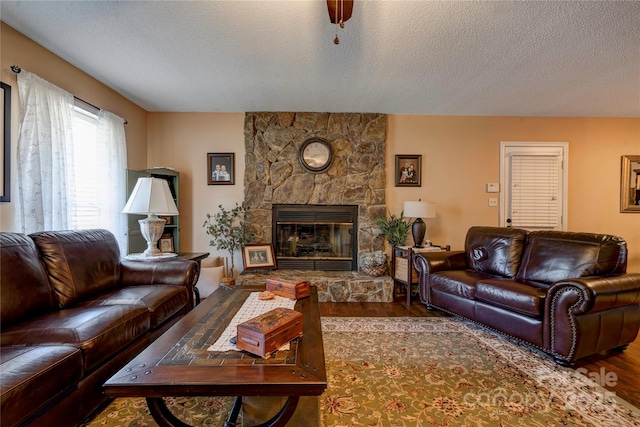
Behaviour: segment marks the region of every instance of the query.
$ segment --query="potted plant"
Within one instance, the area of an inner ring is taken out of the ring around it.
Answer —
[[[407,235],[412,225],[411,221],[403,219],[403,210],[398,218],[395,214],[388,215],[390,216],[378,218],[376,222],[380,229],[380,234],[386,238],[390,245],[395,246],[400,246],[404,245],[407,239]]]
[[[237,202],[235,207],[229,210],[225,209],[222,205],[219,205],[219,212],[214,215],[207,213],[203,226],[205,230],[212,238],[209,245],[214,247],[218,250],[228,250],[231,258],[230,265],[230,270],[226,272],[226,280],[223,279],[226,285],[231,286],[234,284],[234,254],[236,250],[240,250],[243,246],[250,242],[251,236],[251,232],[246,228],[244,218],[246,206],[243,202],[240,206]]]
[[[366,274],[372,276],[381,276],[385,274],[387,269],[387,265],[388,255],[383,251],[374,251],[376,252],[362,253],[359,257],[359,264],[362,271]]]

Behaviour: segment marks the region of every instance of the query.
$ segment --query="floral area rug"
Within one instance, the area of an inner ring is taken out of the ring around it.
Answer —
[[[640,411],[589,379],[571,369],[559,367],[546,356],[465,321],[451,318],[321,318],[329,387],[320,398],[321,425],[329,427],[364,426],[547,426],[640,426]],[[222,426],[232,402],[231,398],[202,397],[198,398],[169,398],[168,405],[174,414],[192,426]],[[88,427],[105,426],[155,426],[143,399],[117,399],[89,423]]]

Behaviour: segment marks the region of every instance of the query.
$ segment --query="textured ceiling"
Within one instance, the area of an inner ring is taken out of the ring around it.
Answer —
[[[167,1],[161,2],[115,1],[0,1],[0,19],[148,111],[221,112],[272,111],[365,112],[432,115],[593,116],[640,117],[640,2],[530,1],[355,1],[353,16],[339,32],[340,44],[334,45],[335,26],[330,24],[325,1]]]

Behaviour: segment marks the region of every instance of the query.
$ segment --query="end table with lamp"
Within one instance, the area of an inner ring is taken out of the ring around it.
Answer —
[[[177,254],[165,253],[161,252],[157,244],[164,231],[166,221],[157,215],[172,216],[180,215],[167,181],[161,178],[147,177],[141,177],[137,181],[135,186],[122,212],[128,214],[148,215],[147,217],[139,220],[140,231],[147,243],[147,247],[145,251],[139,254],[133,254],[127,255],[127,259],[147,258],[152,259],[158,259],[161,257],[175,257]]]
[[[427,246],[422,248],[418,248],[409,246],[392,246],[392,258],[391,262],[392,270],[392,275],[394,282],[394,296],[399,296],[406,293],[406,298],[407,306],[410,306],[412,293],[416,295],[419,281],[419,276],[413,264],[414,259],[417,254],[428,252],[450,251],[450,246],[448,245],[444,248],[437,246]],[[416,290],[414,293],[412,288],[415,284]]]
[[[415,254],[432,251],[440,251],[443,249],[438,246],[432,246],[427,237],[427,228],[425,223],[422,218],[436,218],[436,205],[432,202],[424,202],[420,199],[417,201],[404,201],[403,216],[409,218],[416,218],[412,225],[412,234],[414,242],[414,246],[393,246],[392,251],[392,276],[394,280],[394,293],[396,297],[406,291],[406,297],[407,305],[410,307],[412,291],[412,285],[417,285],[419,280],[417,272],[413,265],[413,261]],[[422,246],[426,239],[428,242],[426,246]]]
[[[422,248],[424,242],[427,237],[427,229],[426,224],[423,220],[423,218],[436,218],[436,204],[432,202],[423,202],[419,199],[418,201],[404,201],[403,215],[408,218],[416,218],[412,226],[412,234],[414,241],[414,248]]]

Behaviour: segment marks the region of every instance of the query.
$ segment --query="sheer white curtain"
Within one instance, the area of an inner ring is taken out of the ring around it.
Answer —
[[[98,115],[97,156],[101,161],[101,165],[105,168],[98,172],[97,189],[99,197],[100,215],[100,224],[115,235],[120,245],[121,254],[127,254],[126,240],[127,224],[127,216],[121,212],[126,202],[126,180],[127,158],[124,119],[110,112],[101,110]]]
[[[27,233],[44,230],[59,230],[68,228],[70,213],[70,207],[73,202],[73,166],[72,162],[73,138],[74,97],[69,93],[31,73],[24,70],[17,75],[20,105],[20,123],[17,149],[19,216],[22,232]]]
[[[103,228],[112,232],[118,240],[122,254],[126,254],[126,215],[121,213],[126,201],[126,172],[127,164],[124,119],[108,111],[100,110],[90,130],[95,133],[95,137],[79,140],[74,145],[75,101],[73,95],[29,72],[22,70],[18,75],[18,82],[20,101],[20,130],[17,150],[18,162],[18,192],[21,226],[23,232],[28,233],[44,230],[58,230],[74,228]],[[78,211],[85,215],[87,205],[91,206],[90,222],[84,223],[78,222]],[[95,154],[89,158],[83,157],[87,144],[95,145]],[[96,184],[89,187],[82,177],[88,177],[87,171]],[[83,190],[82,195],[78,192],[80,186]],[[90,192],[87,197],[87,187]]]

